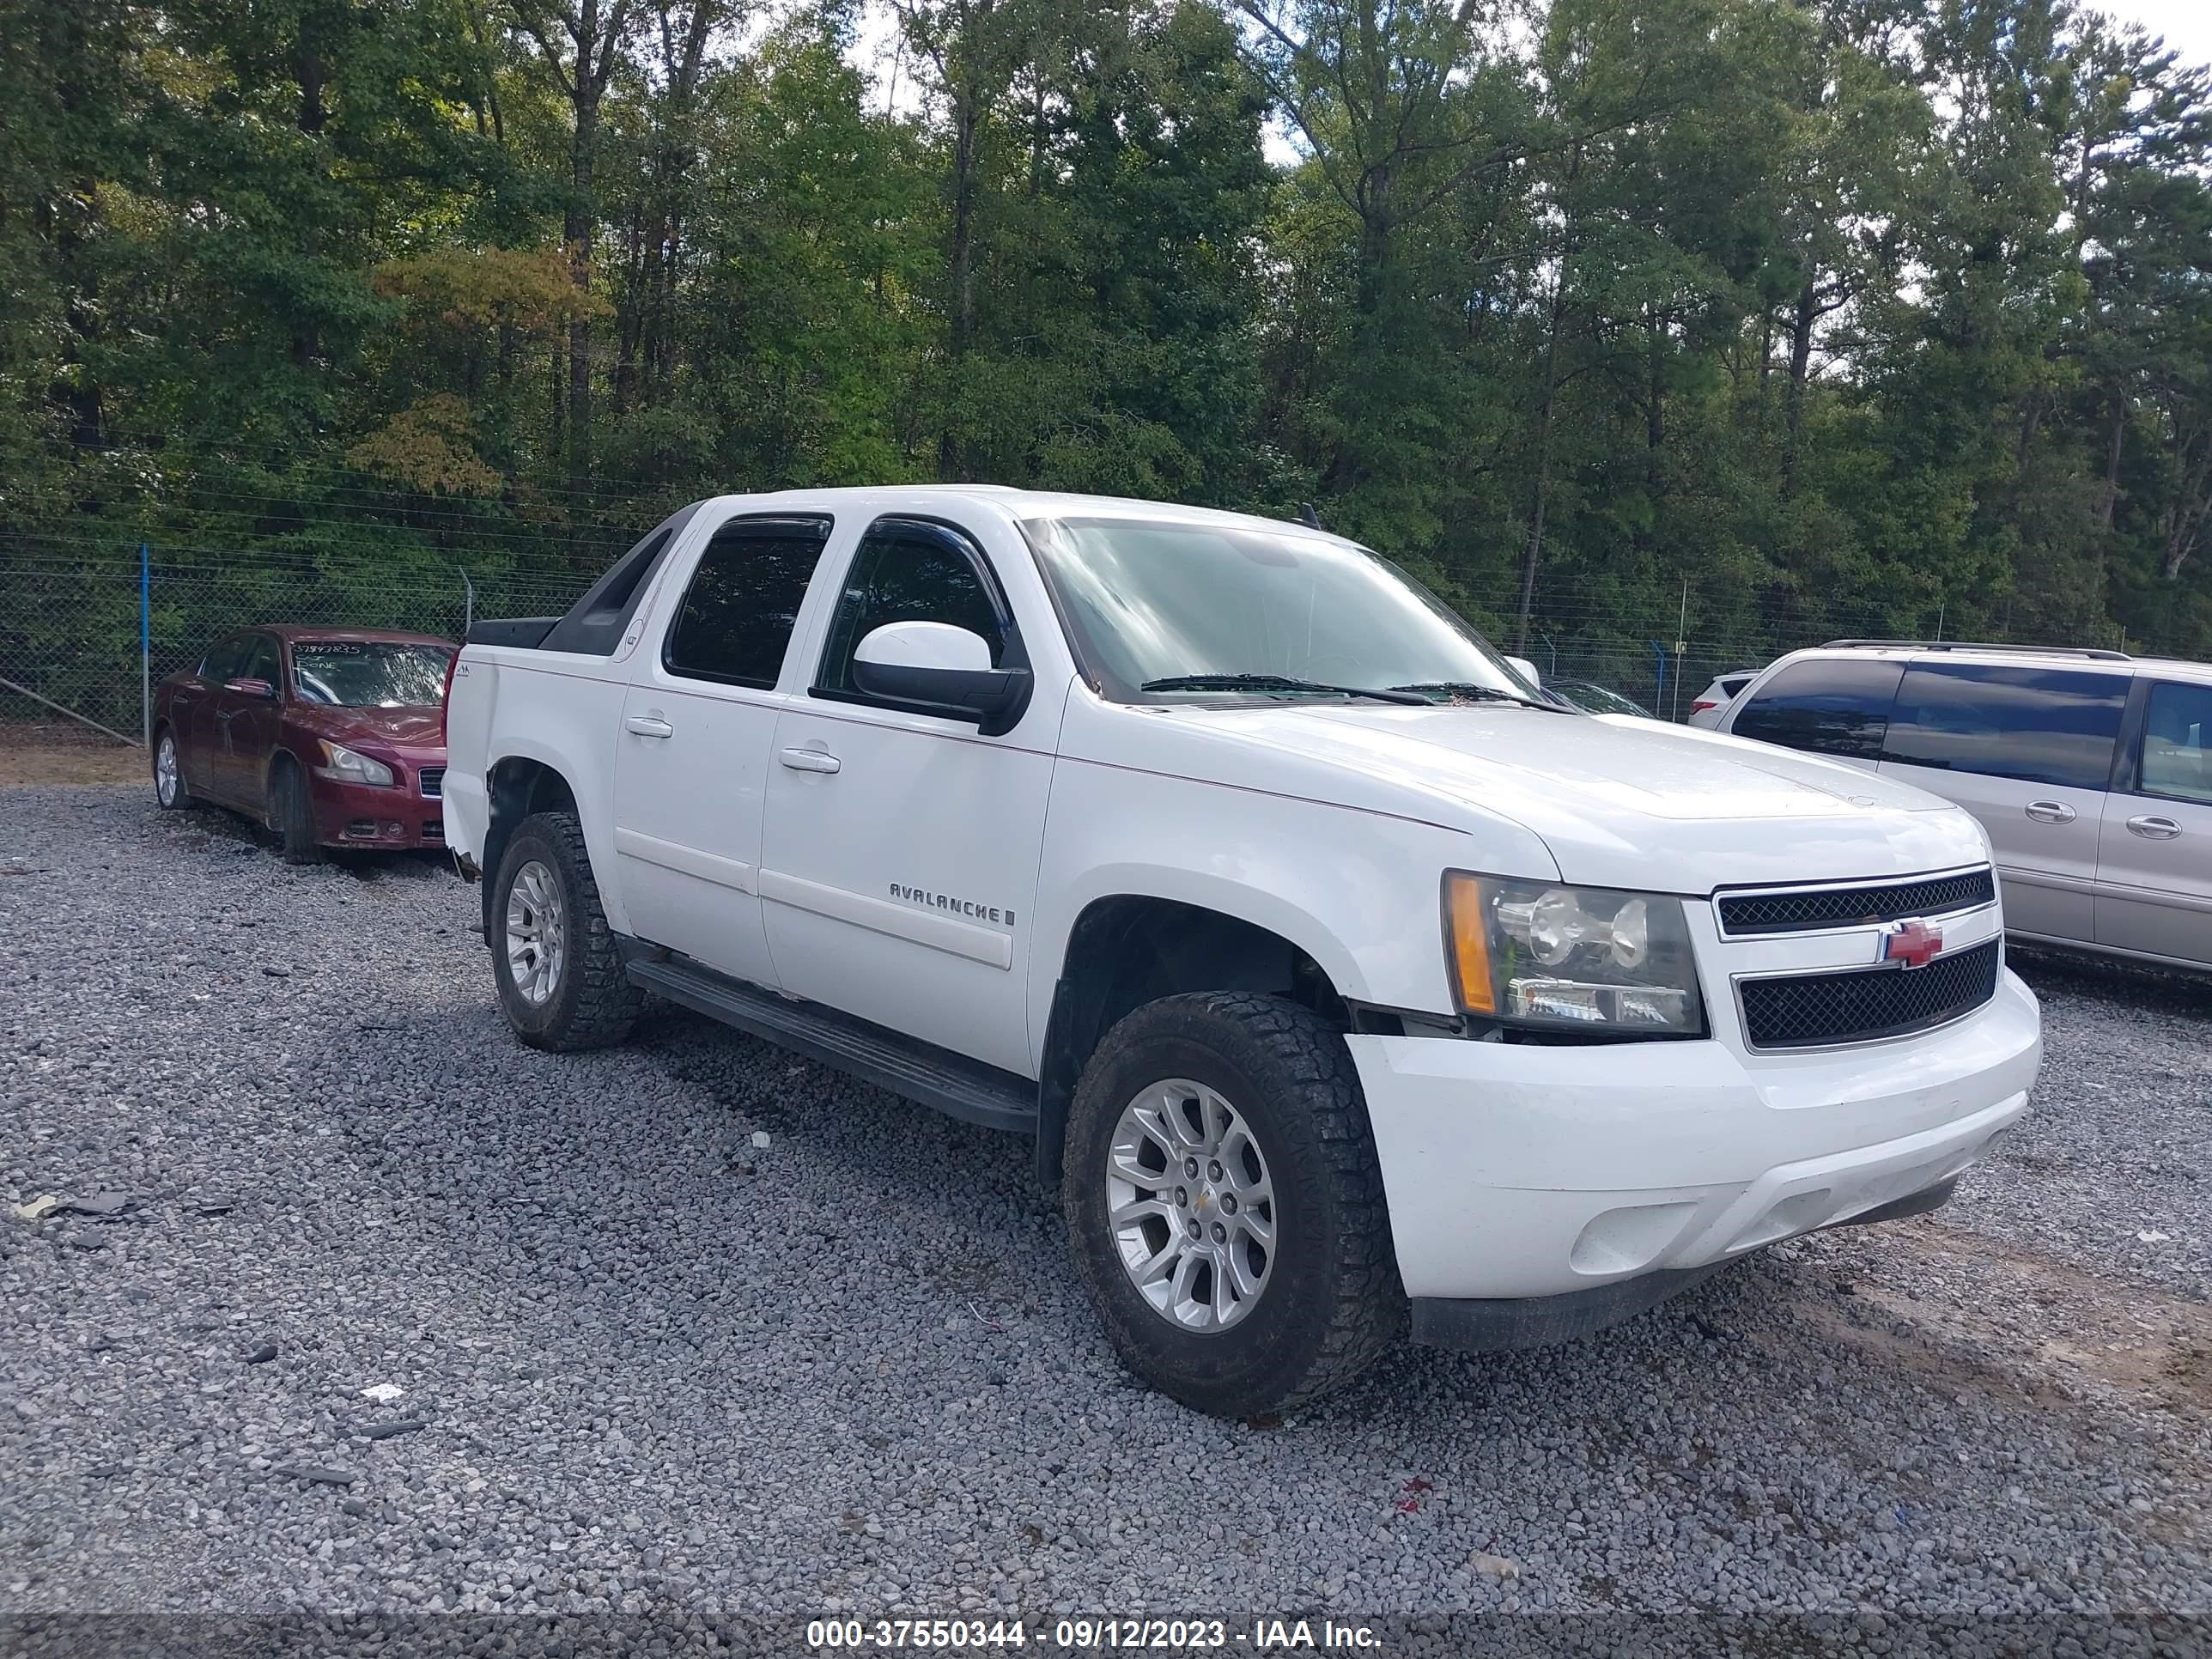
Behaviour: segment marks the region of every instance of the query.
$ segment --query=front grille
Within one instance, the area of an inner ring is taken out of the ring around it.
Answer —
[[[1718,902],[1723,931],[1732,936],[1777,933],[1865,924],[1944,914],[1990,903],[1996,896],[1992,873],[1987,867],[1959,874],[1907,882],[1720,896]]]
[[[442,781],[446,769],[441,767],[421,769],[417,773],[420,794],[426,799],[438,799],[441,797]]]
[[[439,819],[428,819],[422,825],[422,834],[424,840],[443,842],[442,820]]]
[[[1947,1023],[1989,1001],[1995,994],[2000,963],[2000,941],[1994,938],[1914,970],[1892,966],[1810,975],[1753,978],[1740,981],[1740,995],[1747,1043],[1753,1048],[1767,1049],[1842,1044],[1904,1035]]]

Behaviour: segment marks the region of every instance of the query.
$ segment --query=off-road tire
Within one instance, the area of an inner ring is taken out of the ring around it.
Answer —
[[[191,810],[200,804],[191,792],[182,768],[181,751],[172,728],[165,726],[155,735],[154,750],[149,760],[153,770],[157,804],[164,811],[179,811]],[[166,799],[161,795],[160,769],[162,749],[167,746],[174,777],[174,793]]]
[[[1215,1415],[1238,1418],[1296,1408],[1347,1384],[1367,1369],[1403,1329],[1407,1308],[1393,1250],[1387,1206],[1362,1091],[1349,1053],[1339,1032],[1310,1012],[1283,999],[1247,993],[1207,993],[1170,997],[1139,1007],[1109,1030],[1086,1066],[1071,1104],[1064,1150],[1062,1203],[1079,1272],[1120,1361],[1133,1376],[1186,1405]],[[1115,1127],[1125,1108],[1146,1087],[1170,1079],[1187,1079],[1219,1091],[1247,1121],[1265,1158],[1276,1195],[1277,1251],[1256,1304],[1228,1329],[1200,1334],[1179,1328],[1143,1299],[1123,1267],[1109,1218],[1105,1175]]]
[[[603,908],[580,824],[572,813],[554,811],[532,815],[517,826],[502,852],[487,915],[487,935],[502,1007],[517,1037],[527,1046],[554,1052],[570,1052],[612,1046],[626,1039],[644,1004],[644,994],[629,979]],[[544,1003],[532,1003],[516,988],[507,951],[506,921],[509,896],[517,875],[532,860],[544,865],[552,873],[565,913],[565,951],[556,987]]]
[[[279,759],[270,776],[270,829],[280,837],[283,860],[294,866],[309,866],[322,862],[325,856],[313,817],[312,801],[307,781],[295,764]]]

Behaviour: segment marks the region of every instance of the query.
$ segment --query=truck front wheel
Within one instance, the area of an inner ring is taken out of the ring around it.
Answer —
[[[510,1025],[523,1043],[546,1050],[569,1051],[610,1046],[626,1037],[641,1006],[642,994],[630,981],[602,908],[580,825],[572,814],[546,811],[524,819],[506,843],[495,878],[489,943],[500,997]]]
[[[1239,992],[1172,996],[1135,1010],[1107,1034],[1086,1067],[1069,1110],[1061,1194],[1079,1270],[1121,1363],[1140,1379],[1188,1406],[1221,1416],[1245,1416],[1297,1407],[1347,1383],[1370,1364],[1401,1328],[1405,1312],[1382,1183],[1358,1080],[1341,1036],[1309,1010],[1280,999]]]

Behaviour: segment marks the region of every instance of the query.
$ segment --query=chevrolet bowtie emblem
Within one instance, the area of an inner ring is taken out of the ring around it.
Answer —
[[[1915,969],[1927,966],[1944,949],[1942,932],[1931,928],[1923,921],[1914,919],[1891,923],[1884,933],[1881,960],[1899,963],[1905,969]]]

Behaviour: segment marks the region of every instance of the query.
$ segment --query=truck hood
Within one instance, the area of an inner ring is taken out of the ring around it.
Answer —
[[[1721,885],[1878,878],[1986,861],[1981,830],[1964,811],[1921,790],[1868,771],[1728,736],[1632,718],[1569,715],[1510,704],[1443,705],[1429,708],[1334,704],[1175,709],[1178,720],[1232,726],[1238,738],[1324,769],[1310,781],[1328,793],[1327,773],[1344,781],[1332,798],[1346,805],[1375,806],[1374,783],[1435,803],[1437,822],[1454,823],[1453,806],[1510,819],[1535,834],[1553,854],[1561,879],[1581,884],[1705,894]]]

